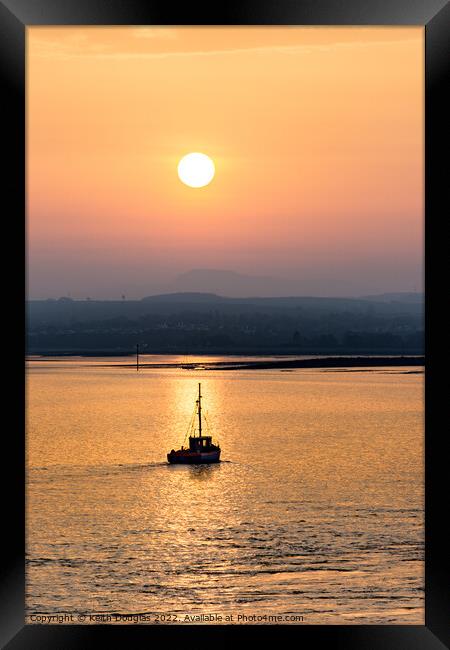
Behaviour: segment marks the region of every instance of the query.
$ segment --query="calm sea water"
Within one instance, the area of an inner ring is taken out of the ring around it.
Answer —
[[[68,614],[75,622],[95,622],[91,615],[103,615],[108,624],[107,614],[142,614],[141,622],[183,623],[187,616],[223,616],[218,622],[266,622],[279,615],[278,622],[312,624],[424,624],[424,475],[423,376],[421,368],[390,368],[352,372],[311,370],[279,371],[193,371],[178,369],[146,369],[138,373],[131,368],[97,367],[90,359],[60,362],[30,361],[27,384],[27,579],[26,598],[28,622],[38,622],[44,616]],[[198,381],[202,382],[204,406],[212,432],[221,444],[223,463],[209,466],[169,466],[165,461],[167,451],[182,444],[193,410]]]

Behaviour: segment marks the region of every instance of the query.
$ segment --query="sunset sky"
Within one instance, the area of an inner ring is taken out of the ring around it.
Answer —
[[[279,294],[342,296],[422,289],[424,206],[424,105],[423,28],[326,28],[302,27],[234,28],[136,27],[98,28],[28,27],[27,86],[27,211],[28,297],[120,298],[121,293],[132,299],[176,288],[175,276],[192,269],[228,269],[249,275],[271,276],[279,283]],[[179,159],[189,152],[203,152],[213,159],[217,175],[207,187],[193,189],[181,183],[176,172]]]

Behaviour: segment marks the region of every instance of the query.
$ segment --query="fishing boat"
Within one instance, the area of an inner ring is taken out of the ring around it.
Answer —
[[[172,449],[167,455],[168,462],[174,464],[196,464],[215,463],[220,461],[220,456],[221,450],[219,444],[213,444],[211,435],[202,435],[202,426],[201,385],[199,382],[198,387],[198,395],[195,406],[188,433],[190,433],[189,438],[189,448],[182,447],[178,450]],[[196,435],[196,429],[195,424],[197,419],[198,421],[198,435]]]

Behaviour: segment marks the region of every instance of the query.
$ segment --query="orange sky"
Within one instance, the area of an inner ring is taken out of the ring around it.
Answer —
[[[70,294],[74,297],[139,297],[163,289],[179,273],[195,268],[230,269],[248,274],[272,276],[286,282],[286,294],[348,295],[421,288],[423,247],[423,27],[415,28],[184,28],[142,27],[92,28],[28,27],[27,160],[27,214],[29,297],[44,298]],[[202,151],[214,159],[217,175],[209,186],[196,190],[181,184],[176,173],[178,160],[189,151]]]

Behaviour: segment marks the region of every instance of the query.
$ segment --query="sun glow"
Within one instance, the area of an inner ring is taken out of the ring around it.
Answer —
[[[181,181],[190,187],[197,188],[208,185],[214,177],[215,173],[215,165],[211,158],[202,153],[194,152],[186,155],[179,161],[178,168],[178,175]]]

